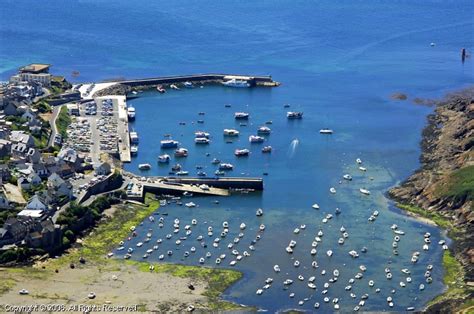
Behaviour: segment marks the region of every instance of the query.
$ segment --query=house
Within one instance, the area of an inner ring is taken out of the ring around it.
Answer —
[[[31,189],[31,185],[27,177],[22,176],[17,180],[17,184],[20,189],[26,191]]]
[[[8,218],[4,224],[3,229],[0,233],[1,238],[0,239],[0,244],[1,246],[9,244],[14,244],[19,242],[23,240],[32,228],[34,225],[34,221],[30,218]]]
[[[21,104],[17,101],[11,101],[4,105],[4,113],[8,116],[16,116],[20,114],[19,108]]]
[[[34,172],[28,176],[28,180],[32,186],[36,186],[40,185],[42,181],[40,177]]]
[[[98,166],[95,170],[95,173],[98,175],[107,175],[111,173],[111,165],[109,163],[105,162],[104,162]]]
[[[50,218],[36,223],[32,231],[27,235],[25,239],[28,246],[32,247],[41,248],[50,251],[56,247],[62,244],[62,233],[61,229],[59,225],[55,225]]]
[[[0,191],[0,209],[9,209],[11,207],[6,196],[5,195],[3,191]]]
[[[28,120],[26,121],[31,121],[37,118],[36,117],[36,116],[31,109],[32,108],[28,108],[21,116],[22,118]]]
[[[28,147],[26,144],[22,143],[14,143],[11,147],[11,153],[13,157],[20,158],[25,157],[28,149]]]
[[[59,159],[63,161],[70,166],[75,170],[79,170],[81,168],[81,164],[83,160],[79,155],[76,150],[75,150],[71,148],[63,147],[57,156]]]
[[[21,219],[30,218],[34,220],[43,220],[45,217],[46,219],[46,212],[42,210],[32,210],[24,209],[17,214],[17,218]]]
[[[41,154],[37,149],[33,148],[29,148],[26,154],[28,161],[34,164],[38,163],[41,159]]]
[[[50,64],[30,64],[19,69],[19,72],[13,80],[18,80],[22,82],[32,82],[41,83],[43,86],[48,87],[51,85],[51,79],[52,75],[49,72]]]
[[[68,114],[72,116],[72,115],[79,116],[80,116],[80,114],[79,105],[75,103],[70,103],[72,104],[67,104],[67,106]]]
[[[34,146],[34,141],[33,137],[23,131],[11,131],[10,137],[10,141],[15,144],[17,143],[21,143],[25,144],[28,148]]]
[[[66,164],[60,164],[59,167],[56,172],[59,175],[63,178],[69,178],[73,176],[75,172],[71,165],[64,163]]]
[[[73,191],[72,184],[68,181],[66,181],[60,177],[57,173],[54,173],[49,176],[47,184],[48,188],[48,189],[54,197],[58,198],[62,197],[66,197],[70,200],[73,196]]]
[[[42,163],[34,163],[33,166],[33,171],[42,179],[43,179],[47,178],[49,174],[48,170],[44,164]]]
[[[25,210],[36,210],[47,211],[48,209],[48,208],[43,202],[38,195],[34,195],[29,201],[25,207]]]
[[[11,176],[11,174],[10,170],[6,164],[0,164],[0,179],[2,182],[6,182],[10,180]]]
[[[11,141],[6,140],[4,139],[0,139],[0,158],[2,158],[10,155],[11,151]]]

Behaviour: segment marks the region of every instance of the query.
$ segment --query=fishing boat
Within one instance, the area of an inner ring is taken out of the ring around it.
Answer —
[[[235,156],[239,157],[248,156],[250,152],[248,149],[236,149],[234,152]]]
[[[224,136],[233,137],[237,136],[239,135],[239,131],[234,129],[224,129]]]
[[[170,155],[166,154],[158,156],[158,162],[163,164],[171,162],[170,161]]]
[[[139,170],[149,170],[151,169],[151,165],[147,163],[143,164],[139,164],[138,166]]]
[[[161,148],[167,149],[168,148],[177,148],[179,143],[178,141],[172,140],[163,140],[159,142],[161,143],[160,144]]]
[[[164,86],[158,85],[156,88],[158,92],[162,94],[166,92],[166,89],[164,88],[162,87]]]
[[[324,129],[320,129],[320,134],[326,134],[330,135],[328,134],[333,134],[333,130],[331,129],[326,128]]]
[[[290,119],[302,119],[303,115],[303,112],[287,112],[287,118]]]
[[[135,131],[131,131],[130,134],[130,140],[131,144],[137,144],[139,141],[138,133]]]
[[[223,163],[219,164],[219,170],[233,170],[233,165],[229,163]]]
[[[209,144],[210,142],[210,140],[208,138],[204,137],[196,137],[194,140],[196,144]]]
[[[129,120],[134,120],[136,115],[136,111],[134,107],[130,105],[130,106],[127,107],[127,115]]]
[[[250,135],[249,138],[249,142],[252,143],[260,143],[264,142],[265,138],[260,136]]]
[[[237,112],[234,114],[234,118],[237,120],[248,120],[249,116],[249,113],[243,112]]]
[[[195,133],[195,138],[208,138],[210,137],[210,133],[202,131],[198,131],[196,132]]]
[[[262,148],[262,153],[270,153],[272,150],[272,146],[266,146]]]
[[[271,129],[269,127],[265,126],[262,126],[258,128],[257,132],[258,134],[267,135],[271,133]]]
[[[188,155],[188,150],[184,148],[180,148],[176,149],[174,153],[175,157],[187,157]]]
[[[234,78],[230,80],[222,82],[222,86],[223,85],[227,87],[245,88],[246,88],[250,87],[250,84],[245,80],[239,80]]]
[[[138,151],[138,145],[131,145],[130,150],[131,155],[137,155]]]

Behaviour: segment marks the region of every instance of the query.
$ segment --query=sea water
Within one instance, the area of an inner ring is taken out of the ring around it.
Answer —
[[[461,65],[460,48],[473,49],[473,3],[469,1],[380,1],[369,3],[349,1],[320,1],[316,3],[286,1],[238,2],[183,2],[77,1],[66,4],[55,1],[4,1],[0,16],[0,74],[5,81],[21,65],[32,62],[52,63],[52,73],[65,74],[72,81],[84,82],[121,77],[134,78],[208,72],[244,74],[269,74],[283,85],[277,88],[232,89],[217,86],[169,91],[165,94],[148,91],[129,101],[137,109],[137,119],[129,125],[140,135],[139,154],[124,168],[141,175],[167,175],[171,164],[178,162],[194,176],[198,164],[211,176],[217,167],[210,164],[213,157],[234,164],[233,176],[264,177],[264,191],[227,197],[194,197],[188,200],[200,205],[194,209],[172,204],[159,209],[167,214],[164,229],[146,219],[137,230],[139,236],[125,246],[136,248],[133,258],[138,259],[162,237],[163,242],[147,261],[155,262],[160,254],[166,255],[165,261],[196,265],[208,250],[212,255],[203,265],[213,267],[216,256],[224,252],[228,255],[219,267],[230,267],[231,253],[227,246],[240,231],[238,226],[245,221],[244,236],[236,246],[240,253],[247,249],[262,223],[267,227],[251,254],[233,267],[244,273],[244,278],[224,292],[225,299],[273,311],[291,308],[312,309],[314,302],[320,302],[322,311],[332,311],[333,303],[324,303],[321,292],[335,267],[341,272],[338,281],[330,286],[327,296],[339,298],[342,311],[352,309],[364,293],[370,293],[363,310],[388,310],[386,296],[392,296],[396,302],[392,310],[402,310],[409,306],[419,308],[442,291],[441,247],[437,243],[442,237],[439,230],[416,221],[400,213],[385,196],[387,189],[405,178],[418,167],[420,133],[432,108],[411,104],[414,97],[433,98],[473,82],[472,59]],[[189,157],[172,162],[169,166],[158,165],[159,142],[167,133],[189,150]],[[256,133],[258,127],[271,120],[272,132],[263,144],[249,144],[248,136]],[[325,232],[316,257],[320,268],[311,269],[311,244],[320,228]],[[364,278],[353,283],[354,300],[344,289],[361,264],[368,266]],[[399,256],[392,256],[393,234],[389,227],[395,223],[406,233],[398,244]],[[418,293],[427,264],[434,264],[433,283]],[[184,227],[193,218],[199,220],[190,237],[177,247],[174,241],[184,235]],[[219,236],[224,219],[230,223],[230,233],[216,249],[212,247],[213,239]],[[194,132],[199,130],[211,132],[210,145],[194,145]],[[236,128],[242,133],[231,143],[226,143],[222,134],[223,128]],[[267,277],[274,277],[273,286],[259,297],[255,294]],[[237,111],[250,112],[246,127],[235,121],[233,115]],[[414,281],[402,289],[398,284],[407,277],[399,271],[409,267]],[[428,231],[433,235],[430,251],[422,251],[423,234]],[[286,120],[286,111],[304,111],[303,120]],[[233,153],[236,148],[250,148],[251,154],[246,158],[236,158]],[[341,225],[350,233],[343,246],[337,244]],[[149,228],[153,229],[151,241],[138,250],[134,244],[144,240]],[[409,101],[394,101],[389,96],[395,92],[407,93]],[[353,260],[347,252],[353,249],[359,251],[364,245],[369,250]],[[316,292],[306,287],[307,279],[316,275]],[[181,219],[179,235],[171,232],[174,218]],[[291,257],[285,249],[291,239],[298,241]],[[420,260],[413,266],[409,260],[414,251],[421,251]],[[147,172],[138,171],[138,163],[150,163],[153,168]],[[368,172],[359,171],[355,158],[361,158]],[[334,135],[319,135],[320,128],[333,128]],[[183,252],[195,245],[197,252],[184,259]],[[374,210],[381,212],[374,223],[366,221]],[[195,237],[203,234],[208,248],[202,248]],[[296,281],[284,291],[282,281],[289,278]],[[271,154],[261,154],[263,145],[272,145]],[[392,269],[393,280],[385,279],[385,267]],[[307,228],[294,235],[293,229],[305,223]],[[335,216],[326,224],[321,221],[329,212]],[[360,187],[370,189],[370,197],[359,193]],[[346,172],[354,177],[350,183],[341,178]],[[255,217],[256,208],[264,208],[263,217]],[[209,224],[214,228],[213,237],[206,236]],[[281,273],[274,274],[273,264],[280,264]],[[335,251],[331,259],[325,254],[328,249]],[[321,205],[319,210],[311,209],[313,202]],[[297,269],[293,265],[296,258],[302,263]],[[79,71],[80,75],[72,79],[71,71]],[[171,240],[164,240],[167,233],[174,234]],[[369,279],[376,281],[373,288],[368,286]],[[336,195],[329,192],[329,187],[336,187]],[[170,258],[165,253],[171,249],[175,252]],[[306,279],[302,283],[296,277],[301,274]],[[310,299],[299,307],[298,300]],[[342,213],[336,217],[336,206]],[[320,275],[324,268],[329,274]]]

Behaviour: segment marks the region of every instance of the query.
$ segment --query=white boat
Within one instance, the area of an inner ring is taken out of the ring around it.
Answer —
[[[224,136],[227,136],[232,137],[237,136],[239,135],[239,131],[234,129],[224,129]]]
[[[238,120],[248,120],[249,116],[249,113],[243,112],[236,112],[234,115],[235,119]]]
[[[189,202],[184,205],[189,208],[196,207],[196,204],[192,202]]]
[[[250,152],[248,149],[236,149],[234,152],[234,154],[238,157],[244,156],[248,156]]]
[[[159,142],[161,143],[160,144],[161,148],[177,148],[179,143],[178,141],[172,140],[163,140]]]
[[[210,142],[210,140],[208,138],[204,137],[198,137],[194,139],[195,143],[198,144],[209,144]]]
[[[188,171],[184,171],[183,170],[176,172],[176,175],[179,176],[186,176],[190,173]]]
[[[364,172],[367,171],[367,168],[361,166],[360,168],[359,166],[359,170],[364,171]]]
[[[343,177],[345,180],[351,181],[352,180],[352,176],[348,174],[344,174]]]
[[[259,208],[258,208],[256,212],[256,216],[258,217],[263,215],[263,209]]]
[[[271,133],[271,129],[268,127],[266,126],[262,126],[258,128],[257,133],[260,134],[269,134]]]
[[[222,82],[222,86],[223,85],[227,87],[247,88],[251,86],[250,85],[246,80],[239,80],[234,78],[230,80]]]
[[[333,187],[331,187],[329,191],[331,192],[329,193],[335,194],[336,193],[336,189]]]
[[[210,133],[202,131],[199,131],[195,132],[195,137],[198,138],[208,138],[210,137]]]
[[[171,89],[178,90],[180,89],[177,85],[173,84],[171,84],[170,87]]]
[[[219,170],[233,170],[233,165],[229,163],[223,163],[219,164]]]
[[[158,158],[158,162],[161,163],[168,163],[170,160],[170,156],[167,154],[163,154],[165,155],[160,155]]]
[[[138,151],[138,145],[131,145],[130,149],[130,153],[133,155],[137,155]]]
[[[328,129],[326,128],[324,129],[320,129],[320,134],[333,134],[333,130],[332,129]]]
[[[266,146],[262,148],[262,153],[271,153],[272,149],[272,146]]]
[[[139,170],[149,170],[151,169],[151,165],[147,163],[143,164],[139,164],[138,166]]]
[[[360,193],[361,193],[365,195],[370,195],[370,191],[364,188],[361,188],[359,189]]]
[[[303,112],[287,112],[287,118],[290,119],[302,119],[303,115]]]
[[[174,155],[177,157],[187,157],[188,155],[188,150],[184,148],[178,148],[177,150],[176,148]]]
[[[318,209],[321,207],[316,203],[312,205],[312,208],[314,209]]]
[[[136,115],[136,111],[134,107],[130,105],[130,106],[127,107],[127,115],[129,120],[134,120]]]
[[[187,81],[182,84],[187,88],[192,88],[193,86],[193,84],[191,82]]]
[[[362,160],[359,158],[357,158],[356,161],[357,164],[362,164]]]
[[[265,138],[260,136],[250,135],[249,138],[249,142],[252,143],[260,143],[264,142]]]
[[[138,133],[135,131],[131,131],[130,134],[130,140],[132,144],[137,144],[139,141]]]

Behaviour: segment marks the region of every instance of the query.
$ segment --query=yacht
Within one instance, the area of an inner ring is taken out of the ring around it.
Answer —
[[[210,140],[208,138],[204,137],[196,137],[194,140],[196,144],[209,144],[210,142]]]
[[[233,136],[237,136],[239,135],[239,131],[234,129],[224,129],[224,136],[229,136],[229,137]]]
[[[320,129],[320,134],[333,134],[333,130],[331,129],[326,128],[324,129]]]
[[[243,112],[236,112],[234,115],[235,119],[238,120],[248,120],[249,116],[249,113]]]
[[[249,142],[252,143],[260,143],[264,142],[265,138],[260,136],[250,135],[249,138]]]
[[[248,156],[250,152],[248,149],[236,149],[234,153],[237,157],[246,156]]]
[[[270,153],[272,150],[272,146],[266,146],[262,148],[262,153]]]
[[[176,158],[177,157],[187,157],[188,155],[188,150],[184,148],[179,148],[177,149],[176,149],[174,154]]]
[[[131,145],[130,150],[131,155],[137,155],[138,151],[138,145]]]
[[[177,148],[179,142],[178,142],[174,140],[163,140],[161,141],[160,142],[161,148]]]
[[[130,140],[132,144],[137,144],[139,141],[138,133],[135,131],[131,131],[130,134]]]
[[[139,164],[138,166],[139,170],[149,170],[151,169],[151,165],[147,163],[143,164]]]
[[[219,164],[219,170],[233,170],[233,165],[229,163],[223,163]]]
[[[195,131],[195,137],[198,138],[208,138],[210,137],[210,133],[201,131],[197,131],[196,133]]]
[[[222,85],[229,87],[246,88],[250,87],[250,85],[247,81],[243,80],[238,80],[234,78],[230,80],[222,82]]]
[[[303,115],[303,112],[287,112],[287,118],[290,119],[302,119]]]
[[[257,133],[260,134],[267,135],[271,133],[271,129],[269,127],[265,126],[262,126],[258,128]]]
[[[130,105],[129,107],[128,105],[127,111],[128,119],[130,120],[134,120],[135,118],[136,112],[134,107]]]
[[[158,158],[158,162],[161,163],[168,163],[170,160],[170,156],[167,154],[163,154],[165,155],[160,155]]]

